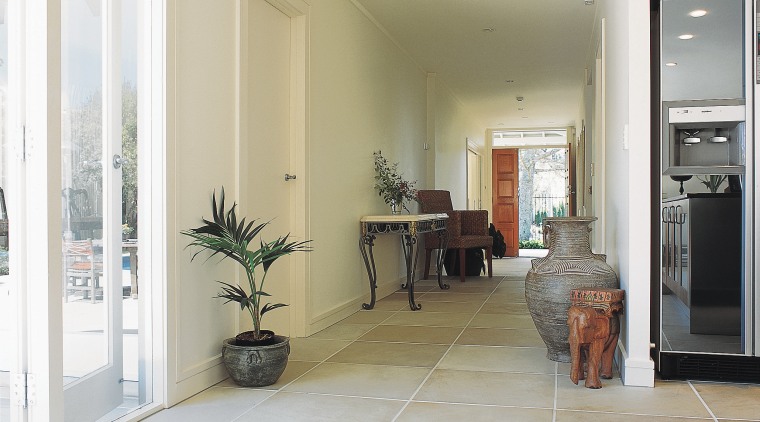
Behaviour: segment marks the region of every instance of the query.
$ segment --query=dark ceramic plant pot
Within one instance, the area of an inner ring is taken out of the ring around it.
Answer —
[[[274,344],[259,346],[237,346],[235,338],[226,339],[223,343],[222,355],[225,366],[235,383],[241,386],[250,387],[257,387],[270,385],[275,383],[283,373],[287,365],[290,350],[289,337],[274,335]]]
[[[582,288],[619,288],[617,276],[611,267],[607,264],[605,255],[591,253],[589,237],[589,224],[598,219],[594,217],[553,217],[544,219],[545,226],[549,231],[550,245],[547,257],[532,260],[532,267],[526,276],[525,294],[528,308],[538,331],[547,347],[547,358],[554,361],[570,362],[570,352],[568,340],[567,312],[571,304],[571,290]]]

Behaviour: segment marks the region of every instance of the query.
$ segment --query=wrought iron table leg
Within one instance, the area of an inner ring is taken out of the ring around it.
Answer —
[[[366,310],[373,309],[376,301],[377,273],[374,260],[373,249],[375,236],[370,234],[364,236],[360,236],[359,244],[361,253],[368,273],[371,296],[370,304],[364,303],[362,304],[362,308]]]
[[[412,311],[421,310],[421,305],[415,303],[414,296],[414,278],[417,260],[417,240],[416,236],[408,235],[402,235],[402,244],[404,253],[407,272],[407,281],[406,285],[402,285],[402,288],[407,288],[408,290],[409,304]]]
[[[449,285],[442,282],[442,276],[443,266],[445,258],[447,248],[448,238],[447,234],[447,230],[443,229],[438,231],[437,232],[440,247],[437,252],[438,253],[436,265],[437,271],[437,281],[440,289],[445,290],[449,289],[451,287]]]
[[[407,289],[409,285],[409,280],[408,271],[409,265],[407,257],[409,256],[407,241],[406,239],[408,235],[403,235],[400,237],[400,241],[405,260],[405,263],[407,271],[407,279],[406,283],[402,283],[401,286],[402,289]]]

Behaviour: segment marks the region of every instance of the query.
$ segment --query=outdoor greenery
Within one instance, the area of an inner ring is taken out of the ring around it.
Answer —
[[[520,150],[519,157],[519,184],[520,188],[519,203],[519,239],[528,240],[540,235],[541,223],[544,217],[565,215],[564,206],[559,207],[554,204],[541,202],[543,198],[550,201],[558,197],[564,197],[564,192],[558,193],[556,188],[566,186],[566,160],[567,148],[525,148]],[[552,214],[548,214],[551,209]]]
[[[535,213],[534,220],[535,225],[542,226],[544,218],[549,217],[562,217],[567,216],[566,209],[566,205],[563,203],[559,205],[552,207],[552,213],[550,216],[546,210],[540,210]]]
[[[3,247],[0,247],[0,276],[5,275],[9,275],[9,261],[8,252],[7,248]]]
[[[542,241],[532,240],[520,240],[519,243],[519,249],[545,249],[545,247]]]
[[[138,217],[137,193],[138,195],[137,179],[137,88],[128,83],[124,83],[122,91],[122,157],[126,160],[122,165],[122,223],[126,225],[129,229],[128,237],[137,237]]]
[[[188,246],[200,248],[192,256],[193,260],[203,251],[211,252],[209,258],[221,253],[221,259],[230,258],[242,266],[246,272],[248,293],[241,285],[218,281],[222,286],[222,292],[216,296],[228,300],[224,303],[237,302],[240,306],[241,311],[247,310],[252,318],[253,328],[253,341],[263,341],[272,336],[270,333],[264,334],[261,329],[261,319],[266,312],[288,305],[280,303],[267,303],[262,306],[261,298],[271,296],[263,290],[269,268],[278,258],[296,252],[311,252],[310,241],[288,241],[289,235],[282,236],[273,241],[267,242],[260,238],[258,249],[249,249],[256,238],[269,222],[254,224],[258,220],[253,220],[246,224],[246,218],[238,221],[235,202],[227,212],[225,206],[224,187],[222,187],[218,204],[215,191],[212,197],[212,221],[203,219],[203,225],[194,229],[184,230],[180,233],[193,239]],[[264,273],[257,279],[257,270],[260,266]]]
[[[80,216],[96,216],[103,211],[95,209],[100,200],[96,201],[97,196],[102,195],[103,152],[102,147],[102,93],[99,89],[87,97],[78,106],[70,108],[70,127],[69,134],[71,145],[71,162],[74,167],[71,172],[71,186],[64,189],[64,196],[70,201],[68,207],[73,207],[72,193],[86,191],[89,198],[89,208],[76,210]],[[122,165],[122,223],[129,227],[133,236],[137,233],[137,88],[128,81],[122,85],[122,156],[125,160]]]

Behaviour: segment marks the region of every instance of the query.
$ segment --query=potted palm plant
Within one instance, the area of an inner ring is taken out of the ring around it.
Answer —
[[[256,219],[246,223],[246,219],[238,220],[236,213],[236,202],[226,211],[223,187],[217,204],[216,192],[212,196],[212,220],[203,219],[203,225],[194,229],[184,230],[180,232],[192,239],[188,246],[200,248],[192,256],[191,260],[195,259],[202,251],[210,252],[208,259],[216,255],[221,255],[221,259],[229,258],[238,263],[245,271],[247,283],[247,290],[238,284],[216,281],[221,284],[221,291],[216,297],[226,299],[225,303],[236,302],[242,311],[249,312],[253,325],[253,330],[240,333],[235,337],[224,340],[222,350],[223,360],[230,375],[237,384],[244,386],[261,386],[270,385],[276,382],[286,367],[289,351],[289,338],[261,328],[261,319],[267,312],[287,305],[280,303],[261,303],[269,295],[263,290],[269,268],[280,257],[301,251],[305,252],[310,251],[309,241],[289,241],[289,234],[268,242],[259,239],[258,248],[254,247],[256,238],[270,222],[256,223]]]

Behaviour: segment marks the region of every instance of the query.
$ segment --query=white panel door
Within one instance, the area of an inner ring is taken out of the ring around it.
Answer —
[[[241,164],[247,169],[241,188],[247,193],[242,211],[252,218],[258,218],[272,222],[263,233],[264,239],[272,240],[291,231],[290,211],[291,191],[293,185],[300,182],[299,178],[286,180],[284,175],[292,173],[290,144],[291,140],[290,98],[291,76],[291,19],[264,0],[250,0],[248,12],[248,113],[247,160]],[[270,268],[263,290],[272,295],[269,299],[272,303],[289,303],[291,296],[291,278],[290,257],[283,257]],[[272,330],[281,335],[290,335],[290,308],[286,307],[266,314],[261,328]]]

